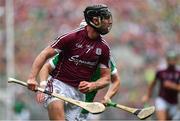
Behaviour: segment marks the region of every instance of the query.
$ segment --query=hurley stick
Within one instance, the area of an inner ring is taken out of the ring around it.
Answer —
[[[104,111],[105,111],[105,107],[102,103],[96,102],[89,103],[91,102],[86,102],[75,100],[74,99],[65,97],[60,95],[56,93],[52,93],[46,90],[39,87],[38,86],[36,91],[39,91],[52,96],[60,99],[73,104],[78,106],[90,112],[91,113],[95,114],[100,113]],[[21,85],[27,87],[27,83],[13,78],[8,78],[8,83],[16,83]]]
[[[118,108],[131,113],[135,115],[140,119],[142,120],[147,118],[153,114],[155,110],[155,107],[153,106],[141,109],[127,107],[127,106],[122,105],[112,102],[108,102],[107,106],[110,106]]]

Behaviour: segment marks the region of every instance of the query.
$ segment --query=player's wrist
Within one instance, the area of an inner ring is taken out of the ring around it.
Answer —
[[[98,84],[95,82],[91,82],[91,89],[90,87],[89,92],[95,91],[98,90]]]
[[[44,87],[42,88],[46,87],[47,83],[47,81],[45,80],[41,81],[40,82],[40,87]]]
[[[104,99],[106,102],[111,102],[111,98],[109,96],[105,96]]]
[[[28,76],[29,81],[30,80],[36,80],[36,76],[35,76],[31,74]]]

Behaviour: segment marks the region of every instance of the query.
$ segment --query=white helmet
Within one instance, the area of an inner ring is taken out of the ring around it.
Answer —
[[[80,28],[82,28],[86,26],[87,24],[84,18],[79,25]]]

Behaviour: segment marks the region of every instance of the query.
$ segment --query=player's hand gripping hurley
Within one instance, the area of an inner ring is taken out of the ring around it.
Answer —
[[[147,118],[153,114],[155,110],[155,107],[153,106],[141,109],[127,107],[127,106],[122,105],[109,101],[111,102],[108,102],[107,106],[110,106],[118,108],[131,113],[135,115],[140,119],[142,120]]]
[[[92,102],[92,103],[80,101],[65,97],[60,95],[56,93],[52,93],[46,90],[39,87],[37,87],[36,91],[39,91],[52,96],[60,99],[73,104],[78,106],[90,112],[91,113],[95,114],[100,113],[104,111],[105,111],[105,106],[102,104],[98,102]],[[23,86],[26,86],[27,88],[27,83],[13,78],[8,78],[8,83],[15,83],[19,84]]]

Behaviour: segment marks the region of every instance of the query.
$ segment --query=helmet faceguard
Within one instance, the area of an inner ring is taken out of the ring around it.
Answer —
[[[102,25],[102,20],[107,19],[112,19],[112,15],[110,11],[106,5],[92,5],[94,6],[89,6],[85,9],[84,14],[85,20],[87,23],[89,25],[95,29],[98,33],[102,35],[106,34],[110,31],[111,27],[111,26],[106,29],[108,30],[104,30],[103,26]],[[93,22],[93,18],[96,17],[99,24],[97,25]]]

